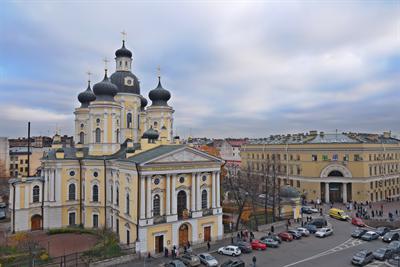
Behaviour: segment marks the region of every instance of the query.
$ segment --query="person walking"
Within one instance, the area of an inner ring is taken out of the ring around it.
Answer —
[[[211,242],[207,241],[207,251],[210,251],[210,243]]]
[[[253,265],[253,267],[256,267],[256,259],[257,261],[255,254],[252,259]]]
[[[271,225],[271,232],[274,233],[274,225]]]
[[[169,253],[168,249],[166,246],[164,249],[164,256],[167,257],[168,257]]]

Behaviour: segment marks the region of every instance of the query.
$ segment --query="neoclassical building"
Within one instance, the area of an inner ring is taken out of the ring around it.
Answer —
[[[290,135],[274,135],[263,139],[251,140],[241,147],[242,169],[249,170],[254,174],[265,175],[268,167],[275,166],[276,180],[277,184],[294,186],[309,200],[321,200],[326,202],[369,201],[379,201],[388,198],[395,198],[400,197],[400,140],[391,136],[390,131],[382,134],[350,133],[329,133],[310,131],[311,133]],[[272,176],[271,169],[268,173]]]
[[[137,251],[143,253],[161,253],[165,247],[180,246],[188,242],[197,243],[221,238],[223,234],[222,217],[222,209],[220,203],[220,171],[223,160],[199,150],[180,144],[179,137],[173,137],[173,109],[168,103],[171,97],[170,92],[162,87],[160,76],[156,88],[148,92],[152,104],[147,107],[147,101],[140,93],[139,79],[131,72],[132,54],[123,43],[122,47],[115,52],[116,71],[109,77],[105,69],[104,79],[93,86],[93,91],[89,82],[86,90],[79,94],[78,99],[81,104],[75,111],[75,138],[79,141],[74,148],[62,148],[58,133],[54,138],[52,149],[43,157],[41,177],[16,178],[10,180],[10,208],[12,215],[12,231],[23,231],[56,228],[79,225],[88,228],[96,228],[105,227],[117,233],[121,242],[136,247]]]

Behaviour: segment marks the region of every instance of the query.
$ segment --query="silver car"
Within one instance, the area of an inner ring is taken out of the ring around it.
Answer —
[[[202,253],[198,255],[200,259],[201,263],[208,267],[211,267],[218,266],[218,261],[212,256],[208,253]]]
[[[301,233],[302,236],[309,236],[310,234],[310,233],[306,228],[300,227],[296,229],[298,230],[297,231]]]
[[[182,262],[188,266],[193,266],[191,267],[198,266],[201,264],[200,259],[197,255],[189,253],[186,253],[179,257],[179,258]]]

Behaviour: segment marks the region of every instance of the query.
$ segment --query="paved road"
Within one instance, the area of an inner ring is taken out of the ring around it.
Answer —
[[[353,254],[362,249],[367,249],[374,250],[387,244],[379,240],[367,242],[351,238],[350,234],[355,227],[348,222],[344,222],[328,218],[334,230],[334,234],[329,237],[320,239],[312,235],[292,242],[283,242],[280,248],[269,248],[265,251],[255,251],[249,254],[245,254],[238,257],[246,263],[246,266],[251,266],[253,256],[255,255],[257,259],[257,266],[280,267],[341,267],[352,266],[350,262]],[[232,257],[213,253],[221,264]],[[375,261],[374,263],[367,265],[371,267],[382,267],[386,266],[384,262]],[[134,267],[145,266],[137,262],[119,266],[136,266]],[[146,266],[160,266],[160,260],[155,264],[148,263]],[[263,233],[256,233],[260,235]]]

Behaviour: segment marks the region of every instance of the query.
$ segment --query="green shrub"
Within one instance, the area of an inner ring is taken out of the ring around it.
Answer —
[[[50,235],[61,234],[71,233],[86,234],[92,234],[96,235],[97,233],[95,230],[82,228],[80,227],[67,227],[65,228],[57,228],[48,230],[48,232],[46,232]]]

